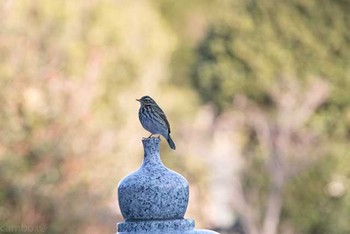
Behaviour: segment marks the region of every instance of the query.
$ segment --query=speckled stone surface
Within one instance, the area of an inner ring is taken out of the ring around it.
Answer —
[[[117,224],[118,234],[133,234],[162,233],[185,234],[205,233],[212,234],[217,232],[206,230],[198,230],[194,229],[196,223],[191,219],[183,219],[187,208],[189,196],[189,186],[187,180],[179,174],[165,167],[160,158],[159,150],[160,138],[145,138],[142,140],[144,148],[144,160],[140,168],[120,181],[118,188],[118,199],[120,208],[125,221]]]
[[[183,218],[187,208],[188,203],[189,191],[188,183],[184,177],[177,173],[166,168],[160,160],[159,148],[160,138],[147,138],[142,140],[144,147],[144,161],[140,168],[135,172],[127,176],[119,183],[118,192],[119,205],[123,216],[126,221],[131,220],[164,219],[179,219]]]
[[[189,231],[179,230],[175,231],[169,230],[145,231],[146,232],[141,231],[131,232],[119,232],[116,234],[219,234],[218,232],[210,231],[212,230],[198,229],[194,229]]]
[[[195,225],[194,220],[190,219],[176,219],[174,220],[162,220],[142,221],[130,222],[119,223],[118,226],[118,231],[121,232],[128,232],[126,233],[133,232],[161,232],[165,233],[179,231],[177,230],[185,231],[189,231],[193,230]]]

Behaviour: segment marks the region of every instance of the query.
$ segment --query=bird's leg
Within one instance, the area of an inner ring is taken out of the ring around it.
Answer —
[[[152,134],[147,138],[151,138],[153,136],[153,132]]]

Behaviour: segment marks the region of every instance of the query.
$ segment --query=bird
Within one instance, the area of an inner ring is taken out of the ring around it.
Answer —
[[[155,101],[149,96],[144,96],[139,99],[136,99],[141,105],[138,113],[141,124],[147,131],[151,132],[151,134],[148,138],[152,137],[155,134],[159,134],[163,136],[167,141],[171,149],[175,150],[176,148],[175,144],[172,139],[170,135],[171,132],[169,123],[165,114]]]

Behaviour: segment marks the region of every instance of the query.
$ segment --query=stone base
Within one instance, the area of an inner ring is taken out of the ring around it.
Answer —
[[[156,232],[163,233],[169,233],[181,230],[182,231],[190,231],[194,229],[195,224],[194,220],[190,219],[176,219],[174,220],[155,220],[133,221],[127,221],[122,223],[118,223],[117,225],[118,233],[158,233]]]
[[[176,219],[174,220],[166,220],[132,221],[128,221],[121,223],[117,223],[117,230],[118,230],[117,234],[219,234],[213,231],[201,229],[194,229],[195,225],[195,221],[191,219]]]

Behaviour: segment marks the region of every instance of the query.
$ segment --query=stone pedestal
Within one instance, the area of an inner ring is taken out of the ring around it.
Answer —
[[[185,234],[204,233],[217,233],[209,230],[200,230],[194,229],[196,223],[191,219],[183,219],[187,208],[189,196],[189,186],[187,180],[179,174],[166,168],[160,159],[159,148],[160,138],[146,138],[142,140],[144,148],[144,160],[140,168],[126,177],[119,183],[118,190],[118,199],[120,208],[125,221],[117,224],[118,234],[161,233]]]

